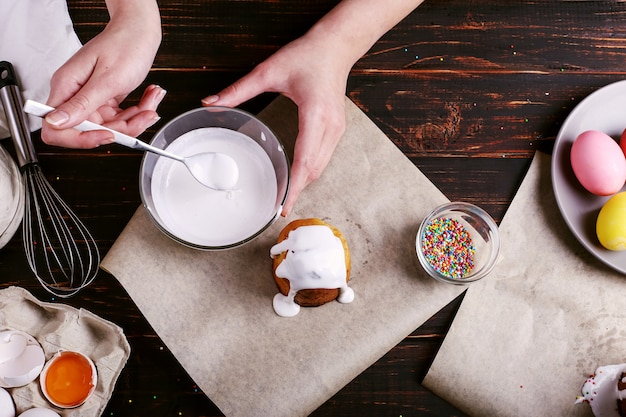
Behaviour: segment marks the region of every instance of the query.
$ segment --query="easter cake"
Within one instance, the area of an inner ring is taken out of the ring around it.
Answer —
[[[270,253],[273,259],[273,276],[279,291],[273,299],[274,310],[279,315],[285,317],[295,316],[300,311],[300,306],[315,307],[336,300],[342,303],[350,303],[354,298],[354,292],[348,285],[350,278],[350,254],[347,243],[342,233],[335,227],[317,218],[297,219],[285,226],[279,234],[276,244],[271,248]]]
[[[584,383],[582,389],[582,395],[577,397],[576,404],[588,403],[595,417],[626,417],[626,364],[621,364],[617,365],[610,365],[598,367],[594,375],[590,376]]]

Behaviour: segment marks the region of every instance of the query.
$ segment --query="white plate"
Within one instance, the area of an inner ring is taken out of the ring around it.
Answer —
[[[602,197],[591,194],[582,187],[574,175],[570,162],[570,152],[573,142],[580,133],[587,130],[599,130],[618,140],[626,127],[626,80],[607,85],[591,94],[578,104],[566,119],[557,136],[552,157],[552,180],[554,191],[558,206],[566,222],[573,233],[580,242],[590,253],[609,266],[622,273],[626,274],[626,251],[610,251],[601,246],[597,238],[595,230],[596,219],[600,209],[610,196]]]

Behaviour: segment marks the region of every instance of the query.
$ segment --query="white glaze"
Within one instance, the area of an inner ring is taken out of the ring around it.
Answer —
[[[154,168],[151,190],[156,212],[170,233],[188,242],[203,246],[221,246],[235,243],[250,237],[270,221],[276,214],[277,180],[271,161],[259,144],[245,134],[222,128],[204,128],[191,131],[179,137],[168,146],[166,150],[182,155],[189,155],[202,152],[221,152],[233,158],[239,167],[239,179],[234,191],[223,192],[208,189],[197,182],[182,164],[165,158],[159,158]]]
[[[602,366],[597,369],[594,375],[586,380],[582,388],[582,396],[577,398],[576,404],[585,402],[589,403],[593,412],[596,417],[620,417],[617,408],[617,401],[626,399],[626,390],[618,390],[618,381],[621,374],[626,371],[626,364],[621,364],[617,365],[612,365]]]
[[[189,170],[196,179],[204,185],[217,190],[232,190],[236,185],[238,181],[239,171],[237,164],[231,157],[223,153],[202,153],[186,158],[185,162]]]
[[[287,252],[286,256],[275,271],[277,277],[288,279],[290,284],[290,290],[288,295],[277,293],[273,300],[273,306],[276,313],[283,317],[292,317],[299,313],[300,307],[294,300],[296,294],[299,290],[308,289],[330,289],[339,288],[340,294],[336,301],[343,303],[351,303],[354,298],[354,292],[346,283],[347,274],[344,248],[341,240],[335,236],[330,228],[322,225],[309,225],[300,227],[289,232],[287,239],[273,246],[270,251],[270,256],[277,256],[283,252]]]

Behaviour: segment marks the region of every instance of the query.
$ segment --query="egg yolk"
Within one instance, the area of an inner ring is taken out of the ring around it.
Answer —
[[[85,401],[90,393],[93,386],[93,375],[92,368],[88,360],[78,353],[72,352],[62,352],[59,356],[54,359],[48,367],[45,382],[46,391],[51,400],[59,405],[66,407],[71,407],[80,405]]]

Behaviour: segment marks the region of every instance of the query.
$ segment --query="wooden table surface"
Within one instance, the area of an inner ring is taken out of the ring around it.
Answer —
[[[548,150],[566,116],[583,98],[600,87],[622,79],[626,68],[626,3],[614,1],[509,0],[494,2],[479,0],[428,0],[388,33],[353,67],[348,84],[347,94],[442,191],[450,200],[462,200],[480,205],[500,222],[536,150]],[[199,106],[200,99],[227,86],[287,42],[299,36],[339,0],[306,1],[200,0],[160,0],[164,36],[162,45],[146,83],[158,83],[169,91],[160,109],[162,121],[141,137],[146,141],[164,123],[184,111]],[[221,416],[220,410],[200,391],[158,337],[115,278],[101,271],[94,284],[65,303],[89,310],[122,326],[133,350],[105,412],[104,416]],[[363,416],[464,415],[420,385],[462,300],[462,295],[416,330],[312,414],[316,416],[358,415]],[[60,194],[84,220],[96,238],[102,253],[106,253],[139,205],[138,174],[141,154],[114,145],[86,151],[52,148],[37,142],[42,169]],[[0,253],[0,288],[15,284],[24,287],[46,302],[52,299],[29,274],[19,234]],[[70,10],[78,35],[84,43],[100,31],[108,18],[103,0],[70,0]],[[241,107],[257,113],[275,97],[266,93]],[[137,101],[136,93],[128,101]],[[2,141],[11,150],[10,141]]]

